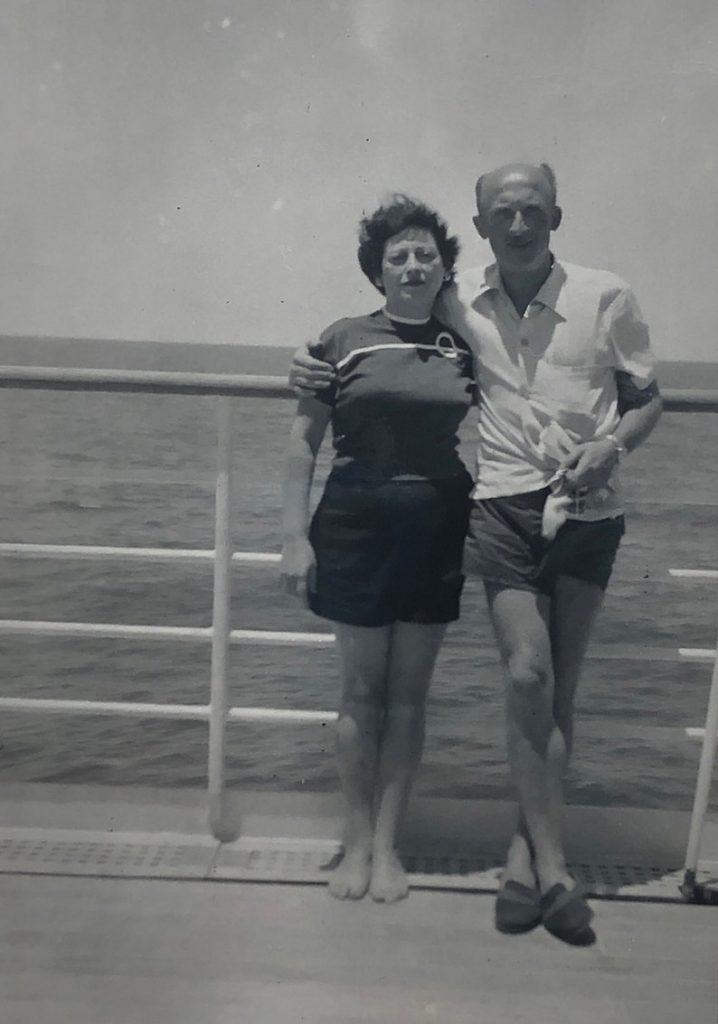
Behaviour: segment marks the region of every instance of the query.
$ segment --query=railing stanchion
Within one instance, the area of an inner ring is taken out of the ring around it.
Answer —
[[[700,888],[696,882],[696,877],[703,826],[708,807],[713,771],[718,743],[718,642],[717,640],[715,658],[705,724],[705,731],[700,760],[690,826],[681,892],[687,899],[701,899]]]
[[[233,402],[231,397],[221,396],[218,400],[218,453],[215,510],[215,538],[209,734],[208,771],[209,823],[213,835],[222,842],[235,838],[229,827],[226,803],[225,784],[225,741],[228,707],[227,676],[230,635],[231,562],[232,558],[231,531],[232,458],[231,437]]]

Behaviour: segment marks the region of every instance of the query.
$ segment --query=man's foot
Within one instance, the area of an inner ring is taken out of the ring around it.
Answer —
[[[536,863],[536,875],[542,896],[558,885],[562,887],[568,892],[570,892],[576,887],[576,882],[563,862],[546,864]]]
[[[495,903],[495,925],[498,931],[507,934],[516,935],[528,932],[542,922],[542,915],[540,894],[536,886],[528,887],[512,879],[502,881]]]
[[[365,846],[353,846],[345,849],[342,859],[338,865],[331,873],[328,883],[329,893],[337,899],[348,899],[357,900],[362,898],[368,890],[372,874],[371,851]]]
[[[408,896],[409,888],[408,877],[395,850],[379,852],[374,851],[373,858],[370,888],[370,894],[373,900],[380,902],[391,903],[402,899]]]
[[[580,889],[572,878],[573,886],[569,890],[562,883],[557,884],[541,897],[541,911],[543,923],[547,931],[565,943],[578,946],[592,945],[596,940],[596,935],[591,926],[593,912]]]

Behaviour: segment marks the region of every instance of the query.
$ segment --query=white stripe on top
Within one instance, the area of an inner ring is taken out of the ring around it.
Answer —
[[[438,353],[447,358],[456,358],[459,350],[453,349],[445,349],[438,345],[418,344],[406,342],[388,343],[358,348],[349,353],[336,364],[336,370],[340,370],[350,363],[355,356],[362,355],[373,351],[407,349],[432,351]],[[453,342],[447,332],[443,332],[449,339]]]

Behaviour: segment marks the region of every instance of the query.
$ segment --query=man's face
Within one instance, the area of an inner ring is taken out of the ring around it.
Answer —
[[[488,175],[482,187],[480,209],[474,222],[481,237],[488,239],[500,268],[516,272],[537,270],[545,265],[549,256],[550,234],[560,223],[560,210],[554,203],[550,185],[540,170],[528,168],[523,170],[509,170]]]

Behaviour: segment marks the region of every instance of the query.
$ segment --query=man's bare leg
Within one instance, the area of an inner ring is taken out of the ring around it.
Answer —
[[[425,702],[434,666],[446,626],[396,622],[393,630],[384,719],[380,742],[378,807],[373,846],[370,894],[376,901],[393,902],[406,896],[409,890],[408,881],[396,849],[397,833],[405,813],[412,784],[422,755],[425,730]]]
[[[518,832],[511,844],[505,877],[533,885],[527,878],[527,859],[533,853],[533,865],[542,893],[560,882],[570,889],[574,884],[566,868],[560,829],[562,802],[562,785],[566,756],[564,740],[553,716],[554,683],[550,626],[551,602],[545,595],[487,584],[486,589],[494,629],[508,676],[506,710],[508,756],[528,837]]]
[[[505,866],[502,876],[502,880],[514,880],[530,889],[538,885],[533,861],[534,857],[533,848],[524,814],[519,805],[517,826],[508,848]]]
[[[367,628],[336,623],[335,630],[341,667],[343,690],[336,731],[336,757],[345,802],[344,843],[344,856],[329,878],[329,892],[339,899],[359,899],[367,892],[371,877],[371,862],[373,835],[373,807],[378,761],[378,740],[388,667],[392,627]]]
[[[599,586],[567,576],[558,576],[552,602],[551,632],[555,683],[554,700],[554,717],[563,734],[568,760],[573,746],[574,699],[593,625],[602,605],[604,594]]]

